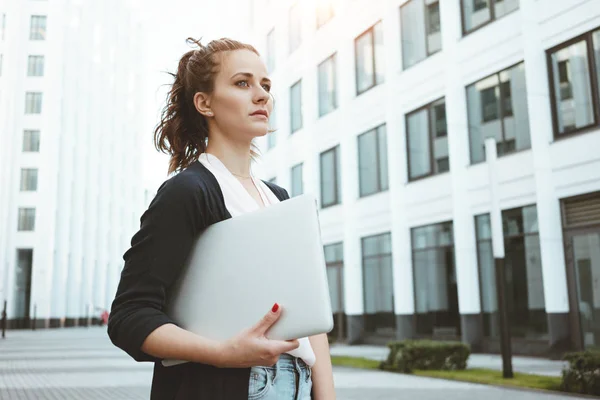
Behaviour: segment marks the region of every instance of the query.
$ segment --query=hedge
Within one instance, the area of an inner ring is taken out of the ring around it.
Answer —
[[[410,373],[414,370],[462,370],[466,369],[468,359],[470,355],[470,347],[464,343],[426,340],[406,340],[397,342],[390,342],[388,346],[390,350],[387,360],[381,363],[381,368],[383,369],[399,371],[405,373]]]

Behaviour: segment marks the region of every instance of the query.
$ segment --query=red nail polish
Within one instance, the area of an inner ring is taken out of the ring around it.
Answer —
[[[280,306],[276,303],[275,303],[272,308],[272,312],[274,313],[278,311],[279,307]]]

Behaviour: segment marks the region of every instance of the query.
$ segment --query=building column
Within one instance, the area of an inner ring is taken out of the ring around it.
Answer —
[[[453,225],[456,275],[458,290],[458,298],[461,321],[462,341],[469,344],[475,350],[480,348],[483,336],[483,332],[481,320],[480,291],[478,272],[474,217],[471,213],[467,190],[467,168],[470,163],[468,121],[465,88],[460,71],[458,45],[462,35],[461,28],[461,13],[460,2],[440,2],[442,38],[446,70],[445,82],[446,92],[446,111],[448,138],[450,171],[452,180]]]
[[[535,179],[537,211],[546,313],[547,312],[550,347],[559,350],[569,349],[571,343],[569,317],[568,286],[567,286],[560,204],[554,189],[550,155],[550,145],[553,140],[553,131],[546,56],[540,36],[538,20],[537,3],[533,0],[522,0],[520,6],[524,52],[528,110]]]

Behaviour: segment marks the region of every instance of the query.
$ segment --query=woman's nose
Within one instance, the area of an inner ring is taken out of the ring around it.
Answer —
[[[270,96],[269,92],[267,92],[264,88],[260,87],[255,95],[255,102],[260,103],[265,103],[269,100]]]

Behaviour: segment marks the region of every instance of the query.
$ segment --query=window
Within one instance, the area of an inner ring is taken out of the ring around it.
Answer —
[[[20,191],[36,191],[38,182],[38,169],[22,168],[21,172]]]
[[[341,184],[339,162],[339,152],[340,148],[339,145],[320,154],[320,179],[321,183],[320,192],[321,206],[323,208],[339,204],[341,203]]]
[[[400,9],[402,30],[401,35],[403,59],[403,68],[408,68],[442,49],[440,21],[439,0],[411,0],[403,5]]]
[[[471,163],[485,162],[485,138],[492,137],[496,139],[498,156],[500,156],[516,151],[527,149],[531,147],[527,101],[527,95],[524,68],[524,62],[479,81],[467,87],[467,101],[469,125],[470,151]]]
[[[303,123],[302,108],[302,81],[300,80],[291,87],[290,92],[290,108],[291,134],[298,130],[302,128]]]
[[[299,1],[290,8],[289,15],[289,50],[290,54],[300,47],[302,39],[302,17],[301,13],[300,2]]]
[[[276,112],[274,107],[269,117],[269,121],[270,131],[267,135],[267,150],[269,150],[276,146],[276,135],[277,117]]]
[[[34,231],[35,227],[35,208],[19,208],[18,219],[18,231]]]
[[[411,229],[412,256],[415,296],[416,327],[417,335],[460,337],[461,331],[458,301],[457,281],[454,255],[453,232],[453,222],[446,222]]]
[[[343,243],[338,243],[324,246],[325,259],[332,311],[335,314],[344,312],[343,285]]]
[[[357,94],[360,94],[384,81],[384,57],[382,24],[379,22],[355,39],[356,71],[356,88]]]
[[[505,290],[508,316],[511,326],[511,333],[513,337],[539,339],[543,338],[548,332],[545,303],[536,205],[502,211],[505,253]],[[490,220],[489,214],[476,216],[477,245],[484,326],[484,332],[486,336],[499,337],[497,318],[496,284],[494,262],[492,250]]]
[[[275,66],[276,53],[275,52],[275,32],[273,28],[268,34],[267,37],[266,53],[267,59],[267,67],[269,74],[274,70]]]
[[[30,76],[43,76],[44,74],[44,56],[29,56],[28,59],[28,68],[27,75]]]
[[[17,249],[14,281],[13,292],[13,311],[12,318],[21,319],[30,319],[31,297],[32,271],[33,249]]]
[[[46,40],[46,22],[47,16],[37,16],[33,15],[35,16],[31,16],[30,35],[30,40]]]
[[[409,179],[411,180],[449,171],[449,160],[445,105],[445,99],[441,99],[407,115],[406,119],[407,129],[407,136]]]
[[[461,0],[462,7],[463,27],[463,34],[467,34],[472,31],[513,11],[519,9],[519,0]]]
[[[361,134],[358,138],[359,176],[359,188],[361,197],[380,192],[388,189],[388,170],[386,129],[385,124],[381,126],[368,132]]]
[[[301,163],[291,168],[291,197],[294,197],[303,194],[303,164]]]
[[[42,93],[36,92],[27,92],[25,100],[25,114],[40,114],[42,110]]]
[[[578,132],[599,124],[600,112],[600,92],[599,87],[600,83],[600,30],[585,34],[573,40],[569,41],[567,45],[560,45],[553,49],[548,50],[550,82],[552,95],[552,104],[554,131],[554,137],[560,137],[572,133]]]
[[[364,310],[366,323],[365,327],[367,331],[374,331],[378,328],[384,328],[387,326],[394,326],[395,322],[394,311],[394,303],[391,237],[390,232],[384,234],[362,238],[361,242],[362,252]]]
[[[40,130],[25,130],[23,136],[23,146],[22,148],[23,152],[39,152],[40,142]]]
[[[324,25],[332,19],[335,13],[334,8],[333,0],[321,0],[317,2],[316,16],[317,14],[317,30]]]
[[[337,108],[336,68],[336,55],[334,54],[318,65],[318,76],[319,98],[319,115],[320,117],[329,113]]]

